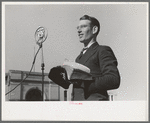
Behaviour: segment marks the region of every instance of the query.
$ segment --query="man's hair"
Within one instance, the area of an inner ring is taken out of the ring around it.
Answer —
[[[99,21],[95,18],[87,15],[85,15],[81,17],[80,20],[87,20],[91,21],[91,23],[92,27],[97,26],[98,28],[98,32],[97,30],[96,36],[97,36],[100,30],[100,25]]]

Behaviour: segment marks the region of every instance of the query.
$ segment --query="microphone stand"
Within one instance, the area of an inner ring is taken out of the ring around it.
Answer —
[[[41,50],[41,58],[42,56],[41,60],[41,64],[42,76],[42,99],[44,102],[44,67],[45,67],[43,53],[43,47],[41,42],[40,46]]]
[[[44,27],[40,27],[36,30],[35,34],[35,38],[37,42],[37,43],[41,49],[41,58],[42,56],[41,61],[42,59],[41,63],[42,77],[42,99],[44,102],[44,69],[45,65],[44,62],[43,49],[42,44],[46,39],[47,37],[47,33],[48,34],[46,29]]]

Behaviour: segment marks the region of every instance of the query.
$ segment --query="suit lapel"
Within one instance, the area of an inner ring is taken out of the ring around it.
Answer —
[[[80,55],[77,57],[76,62],[80,63],[84,65],[85,63],[85,61],[86,63],[88,59],[95,53],[95,50],[99,45],[97,42],[95,43],[87,50],[85,54],[81,55],[83,56],[81,58]]]

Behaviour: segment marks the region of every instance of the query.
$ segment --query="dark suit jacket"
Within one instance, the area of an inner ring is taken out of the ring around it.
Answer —
[[[93,81],[85,82],[82,83],[83,90],[83,92],[81,88],[75,88],[75,86],[73,90],[74,96],[74,100],[94,100],[108,100],[108,97],[107,90],[116,89],[119,87],[120,83],[120,76],[118,71],[117,66],[118,65],[117,60],[113,52],[110,47],[106,46],[102,46],[100,45],[96,42],[97,43],[92,44],[92,46],[87,50],[85,54],[83,54],[81,58],[80,54],[76,59],[76,62],[82,64],[86,66],[91,70],[91,74],[93,78]]]

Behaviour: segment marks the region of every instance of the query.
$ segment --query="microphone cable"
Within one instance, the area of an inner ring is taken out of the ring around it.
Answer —
[[[27,76],[15,87],[11,90],[4,95],[6,96],[7,95],[16,89],[22,82],[26,80],[29,75],[30,75],[32,70],[35,63],[36,58],[38,53],[42,46],[43,45],[40,45],[38,50],[37,51],[37,52],[34,57],[34,58],[31,69],[30,70],[28,75],[27,73]]]

